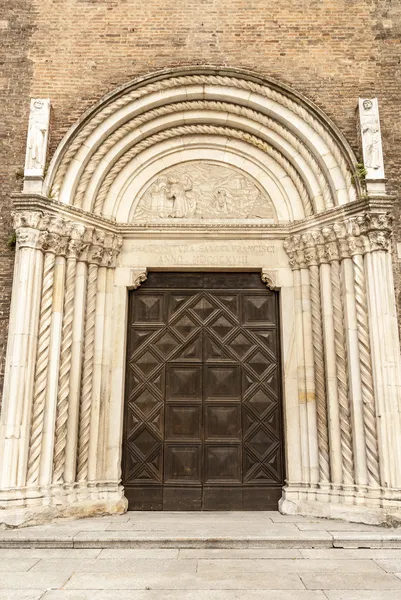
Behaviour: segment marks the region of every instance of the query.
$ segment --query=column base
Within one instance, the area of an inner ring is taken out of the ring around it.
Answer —
[[[38,488],[24,488],[0,491],[0,528],[15,528],[45,524],[60,518],[74,519],[97,516],[124,514],[128,507],[128,502],[124,495],[123,487],[118,484],[107,482],[94,482],[89,484],[81,484],[77,483],[52,486],[46,489]]]
[[[340,486],[332,484],[324,484],[308,489],[301,485],[293,485],[289,484],[283,488],[283,495],[279,503],[279,510],[282,514],[335,519],[340,519],[351,522],[387,526],[401,526],[401,490],[377,487],[353,486]]]

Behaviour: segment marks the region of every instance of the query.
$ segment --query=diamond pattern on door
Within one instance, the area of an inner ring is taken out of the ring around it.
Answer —
[[[284,479],[282,420],[280,381],[277,293],[267,290],[256,273],[184,274],[150,273],[148,279],[138,290],[130,293],[123,459],[123,482],[130,509],[161,510],[240,509],[259,510],[276,509]]]

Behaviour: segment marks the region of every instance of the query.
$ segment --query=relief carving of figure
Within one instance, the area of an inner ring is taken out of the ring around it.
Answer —
[[[372,101],[367,99],[363,102],[364,114],[369,116],[364,116],[362,127],[362,132],[363,144],[366,151],[365,154],[365,167],[375,169],[375,170],[379,169],[381,165],[380,154],[380,132],[377,116],[372,112],[371,117],[368,113],[373,110],[373,105]]]
[[[153,185],[149,192],[149,210],[156,216],[162,218],[170,215],[167,213],[171,212],[172,204],[167,197],[167,178],[164,176],[160,176]]]
[[[190,217],[195,213],[196,207],[196,200],[192,193],[187,193],[192,191],[192,180],[186,175],[181,182],[177,177],[169,177],[168,179],[167,198],[173,200],[173,205],[172,216],[177,218]]]
[[[133,219],[143,221],[153,221],[161,219],[177,218],[182,219],[231,219],[260,218],[275,222],[275,211],[269,197],[261,191],[252,179],[244,173],[232,167],[204,161],[191,161],[167,169],[154,180],[140,198]]]
[[[31,112],[29,122],[27,145],[26,168],[31,169],[40,170],[44,169],[46,157],[46,136],[48,125],[48,116],[44,101],[38,99],[33,102],[31,106]]]

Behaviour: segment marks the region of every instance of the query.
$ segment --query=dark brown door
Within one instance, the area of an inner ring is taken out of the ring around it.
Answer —
[[[150,273],[146,282],[129,296],[128,342],[123,457],[123,483],[130,510],[263,510],[276,509],[284,479],[283,454],[283,436],[279,352],[278,294],[265,288],[258,273]]]

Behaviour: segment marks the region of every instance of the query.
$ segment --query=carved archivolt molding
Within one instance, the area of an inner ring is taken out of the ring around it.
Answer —
[[[238,139],[265,152],[286,171],[302,198],[306,216],[355,199],[356,193],[351,176],[354,160],[352,153],[330,123],[310,105],[290,91],[273,84],[239,76],[218,75],[211,68],[210,73],[187,73],[176,76],[166,74],[154,81],[123,90],[107,99],[68,136],[53,161],[45,184],[54,198],[102,214],[103,205],[112,184],[125,165],[141,152],[165,140],[188,135],[224,135],[229,138]],[[84,149],[82,165],[79,169],[72,159]],[[183,91],[188,99],[183,101]],[[220,127],[227,122],[230,127]]]
[[[222,102],[199,100],[200,101],[181,102],[169,104],[149,111],[134,118],[111,134],[95,152],[89,161],[79,180],[73,202],[75,206],[81,207],[93,174],[100,162],[112,148],[129,134],[137,129],[142,125],[163,116],[190,111],[211,111],[232,114],[247,118],[251,122],[264,125],[269,130],[273,131],[289,143],[292,148],[303,158],[306,164],[310,166],[312,174],[316,177],[320,192],[323,197],[325,208],[333,207],[333,196],[327,178],[318,162],[306,144],[277,121],[253,109],[227,102]],[[143,148],[148,147],[149,141]]]
[[[276,161],[289,175],[297,190],[302,202],[307,217],[313,215],[313,209],[309,194],[304,182],[297,171],[286,157],[261,139],[244,131],[238,129],[208,125],[188,125],[165,130],[147,138],[133,147],[120,158],[110,170],[104,179],[97,195],[93,211],[96,214],[102,214],[103,205],[111,187],[117,176],[130,161],[144,150],[162,141],[175,137],[200,134],[207,135],[217,135],[241,140],[250,144],[262,150]]]

